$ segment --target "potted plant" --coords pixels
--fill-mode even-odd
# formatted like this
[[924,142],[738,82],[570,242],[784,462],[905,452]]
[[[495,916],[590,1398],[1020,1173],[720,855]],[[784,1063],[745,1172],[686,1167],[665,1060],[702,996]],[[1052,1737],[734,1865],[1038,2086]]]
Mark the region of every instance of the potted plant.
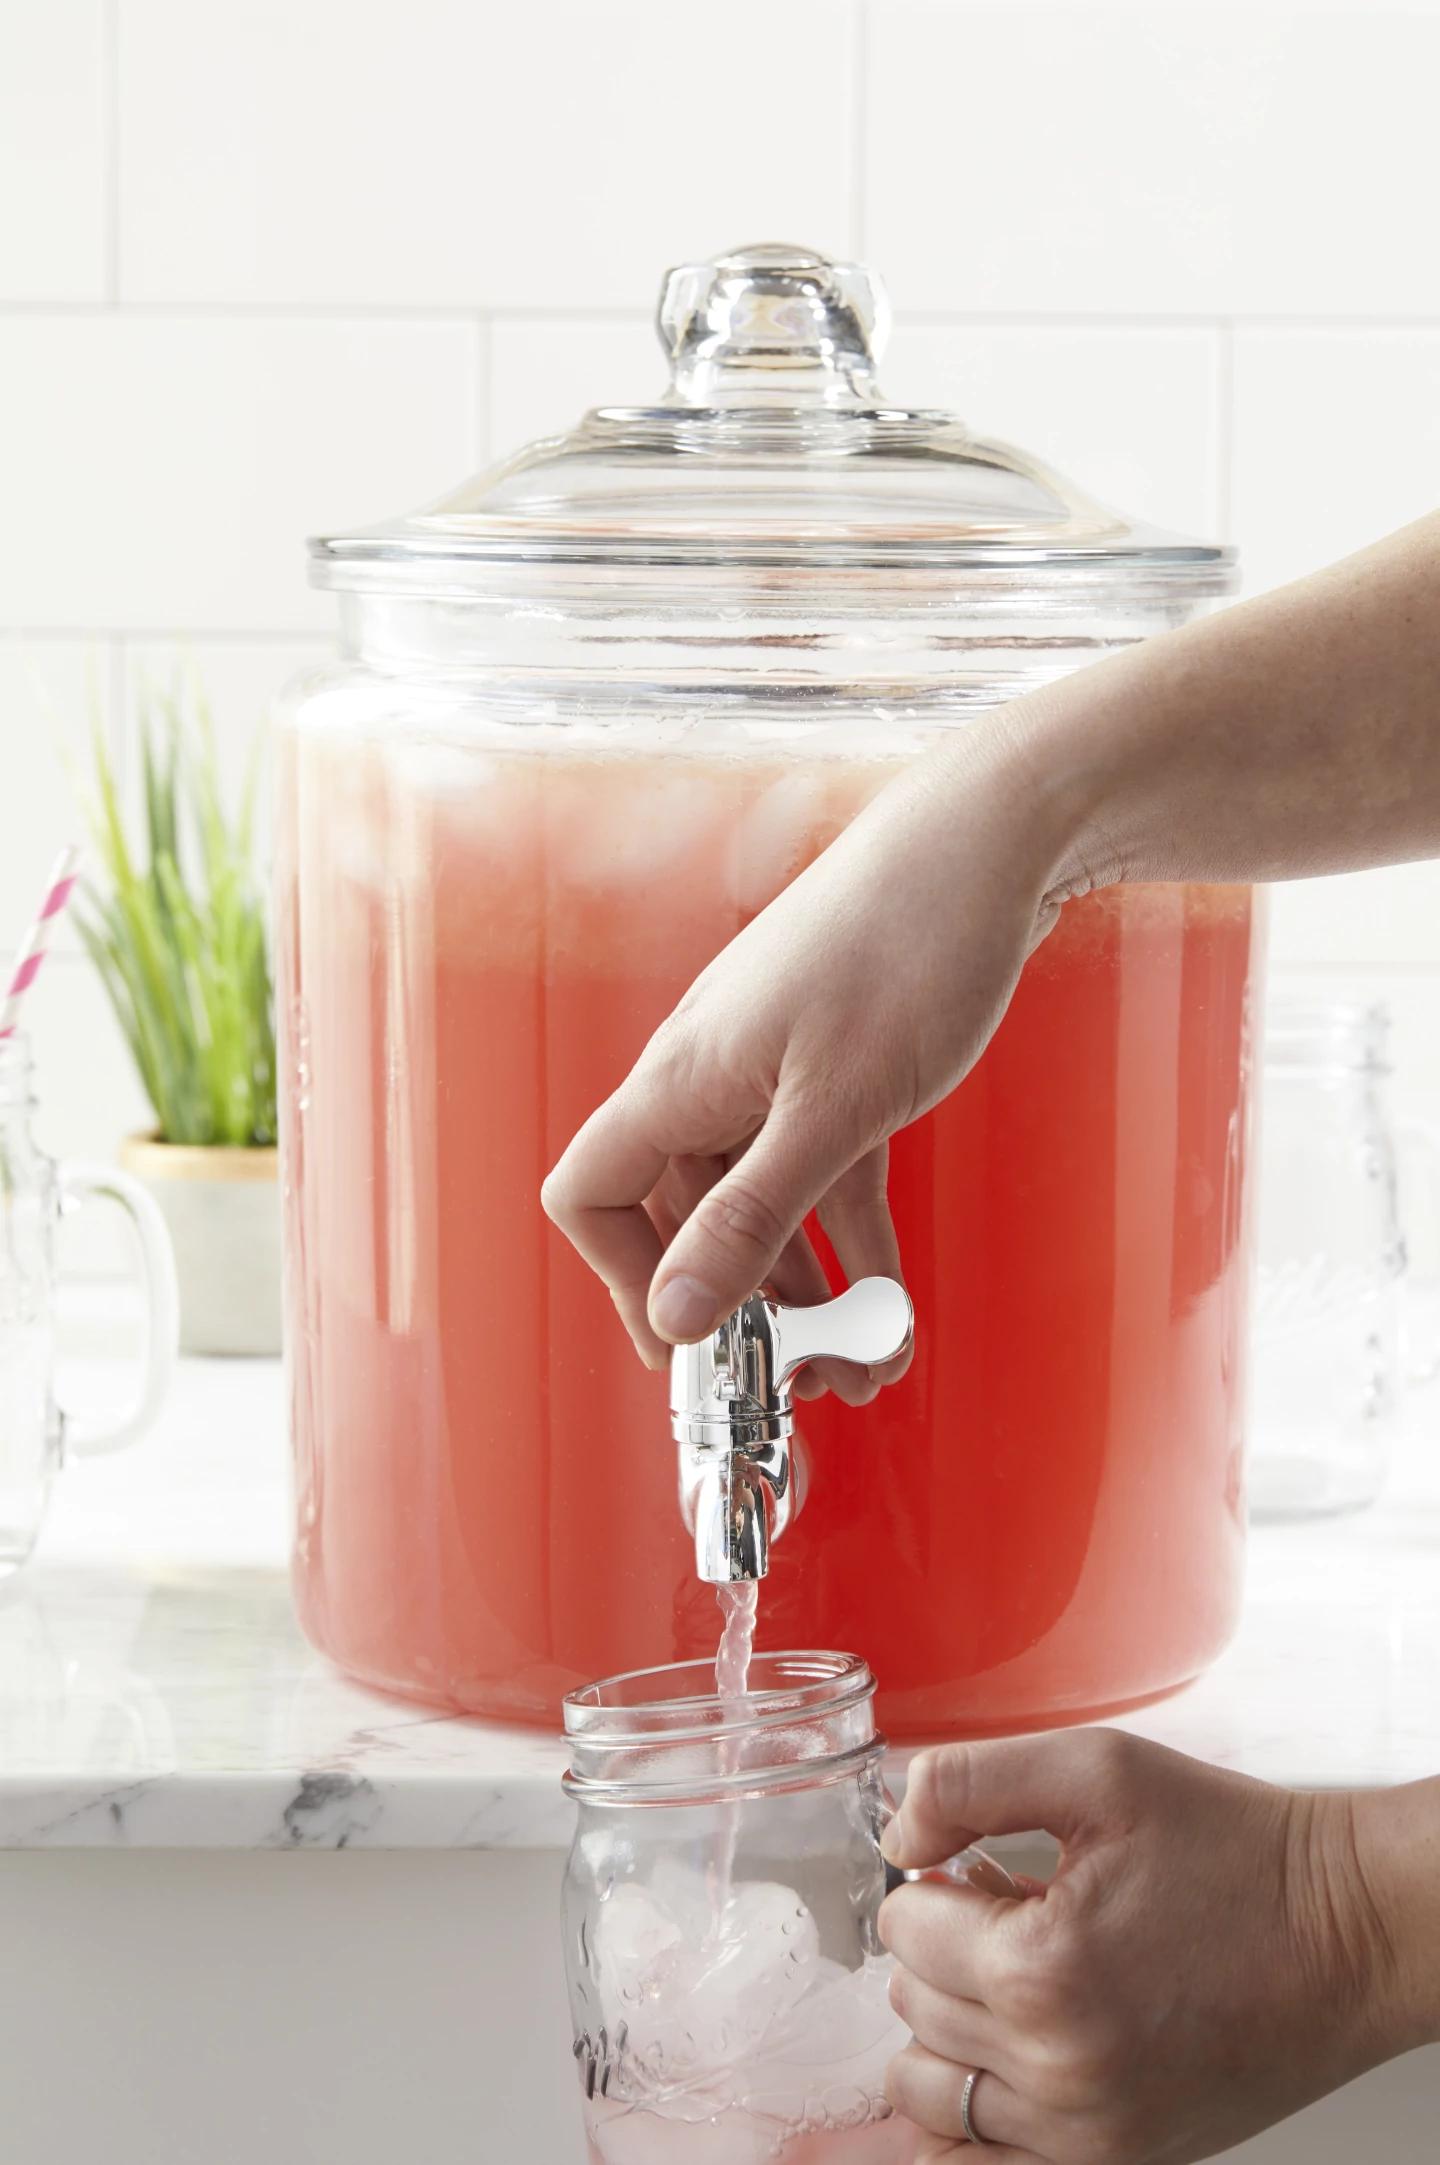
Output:
[[86,887],[86,909],[76,913],[80,932],[108,993],[157,1119],[153,1132],[126,1138],[121,1162],[150,1189],[167,1220],[176,1255],[181,1301],[181,1350],[189,1353],[274,1354],[280,1348],[280,1243],[273,990],[264,904],[253,861],[254,760],[236,820],[223,807],[213,728],[205,701],[197,693],[190,718],[177,698],[146,697],[139,726],[143,807],[139,842],[132,846],[114,768],[98,728],[94,733],[95,792],[88,813],[106,881]]

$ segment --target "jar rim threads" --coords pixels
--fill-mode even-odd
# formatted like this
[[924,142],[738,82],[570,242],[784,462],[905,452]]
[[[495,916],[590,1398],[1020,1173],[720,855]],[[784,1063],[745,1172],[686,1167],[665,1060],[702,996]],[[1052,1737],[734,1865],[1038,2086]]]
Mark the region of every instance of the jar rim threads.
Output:
[[573,1691],[564,1701],[565,1730],[571,1746],[571,1767],[563,1779],[567,1793],[588,1803],[675,1804],[816,1785],[840,1779],[883,1754],[887,1743],[873,1725],[874,1677],[862,1658],[829,1650],[754,1654],[745,1700],[724,1699],[714,1688],[713,1663],[697,1660],[622,1673]]

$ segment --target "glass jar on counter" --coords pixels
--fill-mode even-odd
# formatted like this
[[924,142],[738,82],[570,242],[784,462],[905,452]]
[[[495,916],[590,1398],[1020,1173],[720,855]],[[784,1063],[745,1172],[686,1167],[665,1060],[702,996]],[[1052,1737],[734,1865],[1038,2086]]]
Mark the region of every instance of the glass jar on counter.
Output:
[[[109,1454],[141,1439],[155,1423],[170,1387],[178,1341],[178,1296],[172,1248],[158,1206],[139,1183],[123,1172],[97,1165],[55,1163],[37,1146],[31,1126],[35,1105],[29,1044],[23,1035],[0,1036],[0,1586],[26,1562],[41,1532],[56,1475],[66,1457]],[[81,1417],[61,1410],[55,1391],[58,1236],[62,1214],[96,1198],[113,1203],[125,1216],[137,1262],[145,1320],[145,1348],[139,1390],[129,1404]]]
[[[798,249],[765,245],[670,274],[659,312],[672,383],[655,405],[598,410],[422,513],[315,544],[314,575],[340,597],[342,657],[295,686],[284,716],[278,849],[278,934],[297,1607],[311,1640],[367,1682],[497,1718],[549,1724],[582,1678],[711,1652],[715,1612],[676,1504],[664,1378],[640,1367],[602,1286],[541,1215],[541,1178],[701,969],[907,763],[991,706],[1191,616],[1232,585],[1231,552],[1138,527],[948,413],[893,406],[873,376],[887,310],[870,274]],[[807,1499],[773,1554],[762,1625],[771,1643],[862,1646],[881,1680],[881,1718],[896,1737],[1030,1729],[1136,1703],[1194,1676],[1229,1637],[1239,1599],[1250,1015],[1257,922],[1245,887],[1121,886],[1067,905],[976,1072],[891,1147],[890,1195],[919,1324],[910,1374],[864,1410],[815,1401],[800,1416]]]
[[1389,1016],[1381,1005],[1310,999],[1291,994],[1273,999],[1266,1013],[1264,1040],[1264,1117],[1260,1163],[1249,1489],[1251,1512],[1258,1518],[1290,1518],[1354,1509],[1375,1501],[1387,1473],[1403,1384],[1403,1308],[1406,1254],[1397,1211],[1396,1152],[1384,1099]]

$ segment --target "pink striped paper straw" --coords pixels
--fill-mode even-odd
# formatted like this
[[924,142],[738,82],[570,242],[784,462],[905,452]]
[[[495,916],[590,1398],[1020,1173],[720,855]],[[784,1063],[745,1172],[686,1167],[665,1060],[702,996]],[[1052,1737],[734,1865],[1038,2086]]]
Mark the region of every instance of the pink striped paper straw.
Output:
[[62,850],[53,870],[40,912],[22,944],[0,1013],[0,1042],[9,1038],[16,1032],[21,1001],[40,970],[57,922],[68,902],[76,882],[81,850],[73,843]]

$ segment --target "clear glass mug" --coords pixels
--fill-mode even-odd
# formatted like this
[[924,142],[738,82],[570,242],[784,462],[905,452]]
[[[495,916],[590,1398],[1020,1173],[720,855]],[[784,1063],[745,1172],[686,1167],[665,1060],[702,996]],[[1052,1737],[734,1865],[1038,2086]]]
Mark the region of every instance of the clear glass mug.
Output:
[[[886,1889],[900,1877],[881,1855],[878,1837],[892,1809],[880,1775],[886,1740],[873,1726],[874,1679],[863,1660],[834,1652],[755,1654],[744,1699],[719,1697],[711,1663],[675,1664],[608,1679],[569,1695],[563,1706],[572,1762],[564,1786],[580,1808],[564,1884],[562,1932],[590,2165],[897,2165],[911,2161],[920,2133],[884,2100],[885,2066],[910,2035],[888,2002],[890,1965],[875,1924]],[[1011,1897],[1023,1892],[991,1857],[972,1849],[941,1868],[945,1878]]]
[[[1406,1249],[1397,1202],[1396,1136],[1384,1102],[1389,1015],[1382,1006],[1285,996],[1272,999],[1266,1014],[1258,1203],[1258,1248],[1251,1366],[1248,1486],[1252,1517],[1281,1519],[1361,1508],[1376,1499],[1387,1473],[1401,1397],[1410,1375],[1406,1339]],[[1436,1145],[1426,1130],[1402,1130],[1407,1148],[1436,1166]]]
[[[22,1566],[38,1538],[55,1472],[67,1452],[98,1455],[134,1443],[151,1426],[170,1384],[178,1337],[178,1303],[173,1256],[164,1223],[154,1200],[129,1176],[109,1168],[79,1164],[57,1165],[36,1146],[29,1127],[33,1106],[28,1048],[21,1037],[0,1041],[0,1581]],[[137,1245],[147,1318],[145,1363],[138,1394],[130,1405],[103,1421],[70,1417],[58,1407],[54,1393],[56,1236],[62,1211],[89,1197],[108,1199],[126,1212]]]

